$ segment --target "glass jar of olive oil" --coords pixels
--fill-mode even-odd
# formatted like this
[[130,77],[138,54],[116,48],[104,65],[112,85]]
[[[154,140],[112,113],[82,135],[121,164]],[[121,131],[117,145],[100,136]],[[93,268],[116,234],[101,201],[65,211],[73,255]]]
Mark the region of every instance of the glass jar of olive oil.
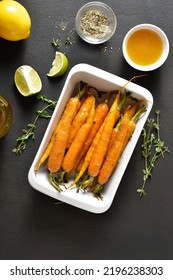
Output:
[[0,95],[0,138],[4,136],[8,131],[11,125],[13,118],[13,114],[12,109],[10,105],[6,99]]

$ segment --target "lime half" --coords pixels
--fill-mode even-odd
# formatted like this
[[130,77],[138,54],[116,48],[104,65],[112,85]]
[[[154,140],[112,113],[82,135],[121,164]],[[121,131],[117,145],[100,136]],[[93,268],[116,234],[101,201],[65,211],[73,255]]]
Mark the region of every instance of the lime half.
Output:
[[23,65],[19,67],[15,72],[14,78],[15,84],[18,90],[22,95],[26,97],[36,94],[40,92],[42,88],[42,83],[40,78],[37,72],[30,66],[26,65]]
[[63,75],[66,71],[68,67],[68,60],[65,54],[64,54],[60,52],[56,52],[55,55],[55,59],[53,60],[52,67],[49,71],[50,72],[46,75],[50,77],[55,77]]

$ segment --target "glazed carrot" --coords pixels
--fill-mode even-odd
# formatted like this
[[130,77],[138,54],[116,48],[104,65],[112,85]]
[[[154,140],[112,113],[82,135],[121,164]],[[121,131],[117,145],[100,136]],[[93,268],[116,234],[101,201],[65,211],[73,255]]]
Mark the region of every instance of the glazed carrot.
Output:
[[79,164],[81,164],[80,170],[77,176],[73,182],[72,182],[71,186],[72,186],[78,182],[78,181],[82,176],[87,169],[88,167],[95,150],[98,144],[102,131],[103,131],[104,123],[103,123],[100,128],[96,135],[95,136],[91,144],[91,145],[88,150],[85,157],[83,158]]
[[66,105],[65,109],[60,119],[60,120],[56,126],[53,132],[50,140],[46,148],[37,165],[35,169],[36,173],[38,171],[41,166],[46,160],[49,156],[52,148],[55,141],[56,135],[60,128],[62,121],[63,123],[65,119],[66,120],[67,117],[70,112],[71,105],[72,107],[73,105],[73,101],[75,105],[76,104],[74,108],[75,109],[74,113],[74,117],[75,116],[81,104],[81,99],[87,90],[88,85],[85,83],[83,83],[82,88],[79,92],[75,97],[71,97],[68,101]]
[[[60,120],[56,126],[53,132],[50,140],[46,148],[37,165],[35,169],[35,172],[37,172],[41,166],[46,160],[49,157],[51,149],[52,149],[56,136],[56,135],[60,128],[62,122],[65,117],[66,119],[66,117],[68,113],[69,107],[68,109],[68,104],[67,104],[64,112]],[[80,106],[80,101],[79,103],[77,110],[78,110]],[[71,101],[70,99],[69,104]]]
[[[118,130],[119,132],[119,128],[121,123],[121,118],[119,118],[119,120],[115,128],[113,129],[112,130],[110,140],[108,144],[107,150],[106,152],[107,154],[114,143],[116,139],[117,135],[116,137]],[[133,116],[134,115],[139,103],[143,101],[144,100],[140,100],[140,101],[133,103],[135,104],[130,105],[125,109],[124,114],[125,116],[126,114],[126,117],[130,120]]]
[[79,180],[87,169],[90,163],[91,159],[98,144],[104,127],[106,120],[107,116],[106,115],[102,123],[102,124],[96,134],[88,150],[86,155],[80,161],[77,167],[77,171],[79,171],[79,173],[72,184],[73,186]]
[[89,113],[93,104],[93,102],[95,99],[96,98],[92,95],[88,95],[81,106],[78,112],[73,121],[70,129],[70,133],[68,139],[67,148],[69,148],[76,136],[80,128],[86,121],[89,115]]
[[87,138],[80,154],[78,158],[77,165],[76,164],[75,169],[77,169],[77,167],[81,160],[85,155],[93,140],[95,136],[103,122],[108,112],[109,108],[106,100],[105,102],[98,104],[97,108],[96,106],[94,121],[93,125],[89,134]]
[[117,133],[119,129],[122,118],[120,116],[120,118],[117,124],[116,123],[116,127],[112,129],[111,137],[108,145],[107,152],[107,154],[114,143],[115,142]]
[[50,153],[48,160],[48,170],[52,173],[56,173],[61,167],[61,166],[64,156],[67,144],[67,141],[71,125],[73,119],[76,114],[79,104],[79,100],[75,98],[71,99],[70,98],[70,102],[68,102],[66,110],[66,112],[69,112],[64,117],[62,121],[59,129],[57,133],[56,134],[54,142],[52,147]]
[[141,114],[143,114],[146,110],[144,106],[142,106],[142,107],[138,109],[138,110],[134,115],[129,122],[128,127],[127,133],[125,138],[122,150],[124,150],[125,147],[130,139],[132,134],[134,131],[136,127],[136,123]]
[[128,125],[128,121],[129,123],[128,117],[124,115],[121,122],[120,127],[116,135],[116,139],[114,143],[110,149],[104,161],[98,176],[98,183],[101,185],[105,184],[108,180],[114,169],[118,162],[121,154],[123,145],[127,133]]
[[106,102],[102,102],[104,103],[100,103],[96,108],[95,116],[94,121],[94,123],[91,131],[85,143],[84,147],[83,152],[82,154],[84,155],[86,151],[87,151],[91,144],[97,132],[101,126],[108,112],[109,108]]
[[[115,128],[113,128],[110,140],[108,146],[107,153],[108,153],[110,149],[116,140],[117,134],[118,133],[122,118],[120,116],[120,118]],[[130,105],[125,109],[124,114],[126,113],[126,115],[127,115],[129,119],[132,118],[133,114],[134,115],[137,105],[137,102],[136,102],[132,105],[134,106],[130,106]]]
[[[134,114],[134,110],[136,106],[132,106],[127,109],[121,121],[119,129],[117,129],[116,135],[114,143],[107,154],[99,174],[98,177],[98,183],[101,185],[105,184],[108,180],[115,169],[119,161],[120,157],[136,126],[136,122],[139,116],[145,111],[144,107],[142,107]],[[133,113],[134,115],[133,114],[133,118],[132,115]]]
[[74,167],[76,164],[76,162],[81,151],[85,142],[92,127],[94,119],[95,111],[95,99],[94,97],[92,104],[89,115],[87,119],[86,123],[83,124],[79,130],[75,138],[69,148],[64,158],[62,165],[63,170],[67,172],[71,172],[71,171]]
[[[49,142],[46,148],[37,165],[35,169],[35,172],[37,172],[42,165],[47,159],[49,157],[50,153],[55,141],[56,135],[58,132],[60,128],[62,121],[63,118],[66,117],[66,114],[68,110],[67,111],[65,110],[63,114],[63,115],[58,123],[55,128],[53,132]],[[68,107],[66,104],[66,109],[68,109]],[[80,102],[78,106],[79,108],[80,104]],[[78,108],[77,109],[78,111]]]
[[97,146],[92,157],[88,168],[88,172],[91,177],[95,177],[98,175],[106,153],[110,139],[113,127],[118,120],[120,116],[120,111],[121,107],[125,100],[125,98],[123,98],[123,102],[121,101],[120,100],[120,91],[119,91],[109,111],[105,120],[104,126]]
[[61,120],[60,120],[53,132],[50,140],[45,150],[38,163],[35,169],[35,171],[36,173],[39,169],[49,156],[50,154],[50,152],[54,143],[57,132],[59,129],[61,124]]
[[140,103],[147,101],[143,99],[142,100],[138,100],[136,101],[132,104],[127,106],[127,107],[124,112],[125,115],[125,112],[128,116],[129,120],[133,117],[136,112],[138,108]]
[[84,162],[85,158],[86,155],[82,157],[78,163],[75,169],[77,172],[81,172],[80,171]]

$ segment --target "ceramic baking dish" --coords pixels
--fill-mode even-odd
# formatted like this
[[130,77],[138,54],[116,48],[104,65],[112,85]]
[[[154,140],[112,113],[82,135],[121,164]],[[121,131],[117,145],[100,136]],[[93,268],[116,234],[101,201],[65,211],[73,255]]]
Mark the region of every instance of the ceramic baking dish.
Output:
[[137,122],[136,128],[122,155],[121,159],[116,169],[106,185],[104,187],[102,194],[103,199],[101,200],[96,199],[91,193],[85,193],[79,192],[77,193],[75,188],[59,193],[49,182],[46,164],[41,167],[37,173],[34,170],[36,165],[46,146],[57,123],[60,118],[68,100],[72,95],[77,85],[81,80],[101,91],[109,91],[118,89],[128,82],[127,80],[87,64],[78,64],[71,69],[66,80],[56,107],[47,128],[44,136],[29,171],[28,178],[32,187],[46,195],[74,206],[94,213],[102,213],[109,209],[112,203],[124,173],[126,169],[139,137],[153,105],[153,98],[150,92],[146,89],[130,81],[126,86],[126,90],[132,92],[132,97],[139,99],[147,99],[146,111]]

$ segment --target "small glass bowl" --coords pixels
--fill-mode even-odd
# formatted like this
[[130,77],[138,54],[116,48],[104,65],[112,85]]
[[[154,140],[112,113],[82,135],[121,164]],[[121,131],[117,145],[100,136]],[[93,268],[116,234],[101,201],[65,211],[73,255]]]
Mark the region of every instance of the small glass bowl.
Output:
[[[85,41],[92,44],[99,44],[103,43],[107,41],[112,37],[115,32],[117,25],[117,20],[115,15],[113,11],[107,4],[101,2],[93,1],[95,2],[90,2],[81,7],[78,12],[75,19],[75,24],[76,30],[79,36]],[[107,31],[100,35],[101,36],[91,35],[83,31],[81,27],[81,22],[83,15],[89,11],[93,11],[93,10],[97,11],[103,15],[107,18]]]
[[0,138],[2,138],[8,131],[12,123],[13,117],[13,113],[12,109],[10,105],[5,98],[0,95]]

